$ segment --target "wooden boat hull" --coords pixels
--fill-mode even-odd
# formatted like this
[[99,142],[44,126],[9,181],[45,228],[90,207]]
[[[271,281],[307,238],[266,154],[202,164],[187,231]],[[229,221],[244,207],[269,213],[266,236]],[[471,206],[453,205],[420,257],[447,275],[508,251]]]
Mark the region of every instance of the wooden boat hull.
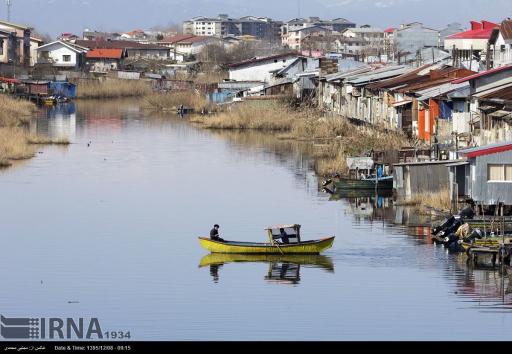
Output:
[[334,267],[332,260],[327,257],[319,255],[296,255],[298,254],[286,255],[260,254],[233,254],[211,253],[202,258],[199,265],[200,268],[213,265],[219,265],[231,263],[285,263],[298,264],[333,271]]
[[276,246],[268,243],[230,242],[232,241],[223,242],[213,241],[208,238],[200,237],[199,240],[202,247],[207,250],[213,253],[236,254],[275,254],[279,255],[288,254],[302,254],[317,255],[326,250],[332,247],[334,241],[334,237],[327,238],[320,240],[304,242],[297,244],[289,244]]
[[389,179],[381,180],[377,182],[377,189],[376,186],[376,181],[373,179],[359,180],[346,178],[342,178],[334,183],[337,190],[376,190],[374,189],[383,190],[393,190],[393,180]]

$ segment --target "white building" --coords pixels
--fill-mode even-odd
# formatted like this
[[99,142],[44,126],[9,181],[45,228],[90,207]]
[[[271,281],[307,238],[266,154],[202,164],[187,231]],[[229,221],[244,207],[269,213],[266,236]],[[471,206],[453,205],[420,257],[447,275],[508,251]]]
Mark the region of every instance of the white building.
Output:
[[272,82],[273,74],[274,73],[282,69],[287,67],[298,58],[297,54],[290,53],[288,54],[284,54],[248,60],[243,62],[232,64],[229,67],[229,79],[235,81],[259,81],[268,84]]
[[332,31],[326,28],[319,26],[312,26],[288,31],[287,33],[282,35],[282,45],[291,49],[300,51],[300,50],[304,49],[304,40],[309,37],[315,36],[316,37],[324,37],[332,34]]
[[89,49],[68,42],[56,41],[37,48],[38,55],[37,60],[37,64],[51,64],[56,67],[74,69],[81,68],[85,63],[85,56]]
[[512,20],[504,20],[501,24],[499,29],[494,29],[490,41],[491,49],[493,52],[493,67],[498,67],[507,65],[512,64]]
[[165,38],[157,43],[160,45],[165,46],[171,49],[171,53],[174,52],[183,54],[186,56],[191,55],[195,55],[201,52],[205,46],[215,44],[222,45],[222,41],[219,38],[208,36],[182,35],[178,35],[170,37]]
[[14,62],[18,65],[33,66],[36,62],[37,54],[36,49],[44,42],[41,40],[31,36],[31,28],[3,21],[0,21],[0,63],[7,63]]

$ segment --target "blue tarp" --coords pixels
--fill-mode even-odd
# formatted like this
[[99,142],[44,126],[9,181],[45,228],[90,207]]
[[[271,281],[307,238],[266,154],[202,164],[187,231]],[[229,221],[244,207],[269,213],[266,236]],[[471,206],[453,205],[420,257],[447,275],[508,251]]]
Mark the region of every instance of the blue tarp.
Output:
[[62,96],[70,98],[75,98],[76,96],[76,85],[73,84],[68,82],[62,81],[53,81],[51,82],[50,83],[50,88],[51,92],[55,95]]
[[452,118],[453,104],[452,102],[440,101],[440,105],[439,103],[440,109],[440,117],[438,118],[445,119],[450,119]]
[[223,103],[229,101],[235,96],[235,92],[217,92],[215,93],[211,93],[206,95],[208,101],[216,104]]

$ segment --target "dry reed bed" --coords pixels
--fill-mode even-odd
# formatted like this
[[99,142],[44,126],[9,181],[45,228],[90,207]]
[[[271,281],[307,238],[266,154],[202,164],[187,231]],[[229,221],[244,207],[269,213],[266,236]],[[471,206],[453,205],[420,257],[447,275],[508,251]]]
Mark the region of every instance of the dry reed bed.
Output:
[[205,97],[197,91],[176,91],[175,92],[156,94],[150,95],[145,97],[143,103],[143,108],[145,109],[157,111],[176,111],[179,106],[182,105],[188,108],[192,108],[196,111],[200,111],[204,108],[208,108],[209,104]]
[[27,101],[16,99],[12,97],[4,95],[0,95],[0,167],[7,167],[12,165],[12,161],[19,160],[28,159],[34,156],[35,152],[34,144],[59,144],[66,145],[70,143],[65,139],[60,139],[54,140],[47,138],[30,134],[26,128],[30,120],[30,115],[36,111],[35,105]]
[[143,97],[151,94],[152,90],[149,81],[140,80],[106,79],[108,80],[94,80],[80,81],[77,86],[77,98],[86,99],[103,99],[129,97]]
[[427,206],[439,210],[448,211],[451,209],[450,194],[448,189],[442,189],[441,191],[435,192],[424,193],[417,195],[412,198],[411,202],[417,205]]
[[230,129],[239,130],[250,129],[277,133],[277,137],[284,139],[291,139],[311,141],[322,141],[321,149],[315,149],[316,173],[322,176],[327,176],[336,173],[347,174],[346,157],[360,154],[372,149],[377,150],[395,150],[409,144],[406,137],[398,133],[385,131],[374,127],[353,125],[349,120],[342,117],[325,118],[319,116],[318,112],[313,109],[303,109],[299,110],[293,109],[278,101],[265,101],[263,102],[248,102],[229,107],[226,111],[210,117],[193,117],[192,121],[200,124],[207,129]]

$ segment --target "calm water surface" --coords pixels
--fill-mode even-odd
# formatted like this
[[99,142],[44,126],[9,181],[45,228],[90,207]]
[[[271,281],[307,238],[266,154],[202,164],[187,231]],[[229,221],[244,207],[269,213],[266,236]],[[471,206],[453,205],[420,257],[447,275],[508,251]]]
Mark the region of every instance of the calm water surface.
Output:
[[[30,129],[51,136],[68,136],[73,143],[70,147],[41,147],[36,158],[0,172],[0,240],[2,247],[0,259],[0,312],[6,316],[57,317],[98,317],[104,330],[129,330],[135,340],[236,340],[240,339],[271,340],[383,340],[511,339],[512,305],[506,280],[495,271],[467,268],[464,255],[448,255],[443,248],[431,245],[425,228],[417,226],[431,221],[418,219],[414,213],[382,201],[379,209],[364,200],[337,199],[319,191],[308,147],[259,134],[204,131],[181,119],[144,113],[135,102],[79,102],[77,106],[41,113]],[[265,225],[297,222],[303,225],[303,238],[310,239],[336,234],[335,246],[322,257],[276,258],[205,257],[208,253],[199,247],[197,236],[207,235],[213,223],[220,223],[223,238],[247,241],[265,240]]]

